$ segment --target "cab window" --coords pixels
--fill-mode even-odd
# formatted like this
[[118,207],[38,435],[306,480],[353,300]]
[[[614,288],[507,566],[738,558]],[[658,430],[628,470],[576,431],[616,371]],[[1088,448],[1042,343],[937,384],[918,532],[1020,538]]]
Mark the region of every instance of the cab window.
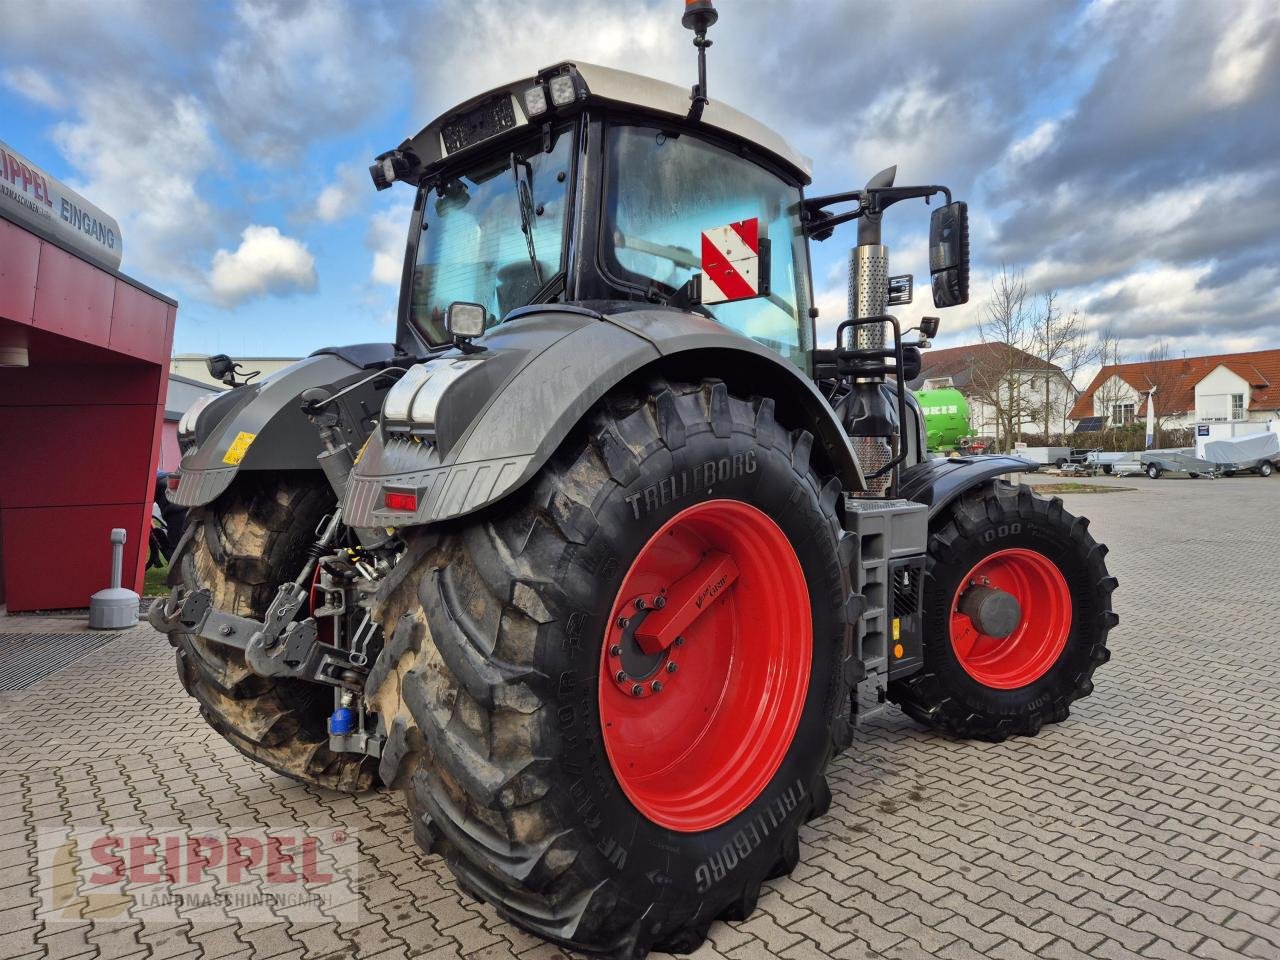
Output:
[[409,322],[433,345],[449,342],[443,321],[449,305],[460,300],[484,305],[491,326],[512,309],[528,304],[548,282],[562,272],[573,138],[571,130],[560,130],[550,151],[543,151],[541,140],[475,161],[464,170],[448,174],[424,188],[424,212],[409,295]]
[[804,368],[812,346],[807,251],[800,221],[801,190],[746,158],[688,134],[675,134],[644,126],[614,126],[609,129],[602,249],[605,268],[625,283],[647,290],[651,282],[670,291],[679,290],[700,268],[701,231],[755,217],[766,225],[772,253],[770,296],[704,307],[717,321],[764,344]]

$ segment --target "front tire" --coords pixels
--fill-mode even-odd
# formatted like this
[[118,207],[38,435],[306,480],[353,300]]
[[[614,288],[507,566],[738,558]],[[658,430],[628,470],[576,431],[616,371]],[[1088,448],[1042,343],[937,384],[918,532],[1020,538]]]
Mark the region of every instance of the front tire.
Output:
[[1268,477],[1272,475],[1274,471],[1272,464],[1268,462],[1264,462],[1258,466],[1258,473],[1263,477]]
[[1150,479],[1155,480],[1160,479],[1163,473],[1162,469],[1156,464],[1149,464],[1145,469],[1146,474]]
[[[428,533],[409,547],[421,557],[402,589],[387,601],[384,624],[397,623],[382,666],[371,677],[372,700],[393,729],[383,778],[402,768],[420,843],[444,856],[462,887],[524,929],[576,950],[640,958],[652,949],[684,953],[698,948],[715,918],[743,919],[753,911],[762,881],[790,872],[798,860],[798,827],[826,810],[831,798],[822,772],[833,750],[848,743],[850,592],[836,507],[840,485],[823,481],[811,461],[812,436],[779,426],[770,400],[733,398],[721,382],[696,386],[657,384],[641,397],[612,399],[594,411],[523,494],[436,538]],[[661,652],[645,654],[638,636],[681,609],[677,587],[725,554],[734,557],[738,573],[723,584],[712,570],[693,621]],[[740,540],[758,535],[769,552],[755,556]],[[750,657],[734,649],[741,637],[756,641]],[[721,717],[724,702],[742,709]]]
[[[1040,498],[1028,487],[999,483],[967,493],[933,524],[927,552],[924,612],[924,666],[918,673],[890,684],[889,697],[914,719],[964,737],[998,741],[1013,735],[1035,735],[1045,723],[1065,721],[1073,702],[1092,693],[1092,674],[1109,659],[1106,636],[1119,619],[1112,613],[1110,596],[1117,583],[1104,566],[1105,548],[1089,536],[1087,520],[1069,515],[1059,499]],[[975,587],[996,590],[1019,600],[1017,626],[1000,639],[984,634],[966,612],[965,592]]]

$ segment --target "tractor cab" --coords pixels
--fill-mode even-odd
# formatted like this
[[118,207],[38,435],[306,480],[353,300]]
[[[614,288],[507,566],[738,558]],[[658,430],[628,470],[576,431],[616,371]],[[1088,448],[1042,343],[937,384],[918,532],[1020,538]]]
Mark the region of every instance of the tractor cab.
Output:
[[804,186],[810,181],[810,163],[774,132],[726,105],[708,103],[699,120],[690,119],[688,93],[677,86],[630,73],[578,62],[558,64],[524,80],[489,91],[441,117],[376,161],[370,170],[379,189],[404,180],[418,189],[406,250],[397,342],[410,355],[448,345],[455,339],[445,322],[451,305],[462,302],[482,307],[486,329],[521,307],[545,303],[608,304],[614,312],[660,304],[703,313],[807,369],[813,344],[812,288],[805,232]]

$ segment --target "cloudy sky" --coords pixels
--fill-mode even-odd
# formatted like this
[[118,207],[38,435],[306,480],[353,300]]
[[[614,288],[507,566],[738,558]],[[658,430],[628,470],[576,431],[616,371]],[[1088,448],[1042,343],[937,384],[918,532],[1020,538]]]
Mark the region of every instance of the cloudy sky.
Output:
[[[1280,346],[1280,5],[1271,0],[1001,0],[886,3],[882,0],[722,0],[710,52],[710,94],[759,117],[814,159],[817,193],[858,187],[880,168],[896,162],[899,182],[947,183],[972,206],[975,304],[946,311],[939,346],[967,342],[993,271],[1004,262],[1024,271],[1033,290],[1055,289],[1096,328],[1112,327],[1130,358],[1165,336],[1174,355]],[[365,172],[370,159],[460,100],[561,59],[589,60],[690,84],[695,63],[678,0],[422,0],[418,3],[256,0],[201,4],[179,0],[0,0],[0,138],[85,194],[123,224],[125,270],[181,300],[175,351],[295,356],[328,343],[389,339],[410,197],[406,187],[375,193]],[[844,316],[845,257],[855,231],[848,227],[815,249],[814,275],[826,329]],[[924,289],[926,208],[903,204],[889,215],[894,272],[914,271]]]

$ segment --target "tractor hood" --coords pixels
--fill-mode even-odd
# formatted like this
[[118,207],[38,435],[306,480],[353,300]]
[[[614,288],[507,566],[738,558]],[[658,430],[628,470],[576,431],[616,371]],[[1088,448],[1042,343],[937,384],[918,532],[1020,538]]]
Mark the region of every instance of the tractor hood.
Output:
[[[510,131],[555,120],[590,103],[609,104],[681,121],[689,114],[689,89],[644,76],[579,61],[557,63],[532,76],[493,89],[467,101],[428,124],[417,135],[405,140],[397,150],[381,155],[371,170],[380,189],[395,179],[417,182],[438,162],[461,156]],[[760,122],[714,99],[704,110],[700,123],[755,146],[788,168],[806,185],[812,177],[812,160],[792,148],[783,137]],[[542,104],[544,109],[531,116],[530,99],[534,108]],[[567,95],[571,84],[572,99],[556,103]],[[386,174],[382,172],[383,161],[390,158]],[[542,95],[525,96],[536,87]]]

